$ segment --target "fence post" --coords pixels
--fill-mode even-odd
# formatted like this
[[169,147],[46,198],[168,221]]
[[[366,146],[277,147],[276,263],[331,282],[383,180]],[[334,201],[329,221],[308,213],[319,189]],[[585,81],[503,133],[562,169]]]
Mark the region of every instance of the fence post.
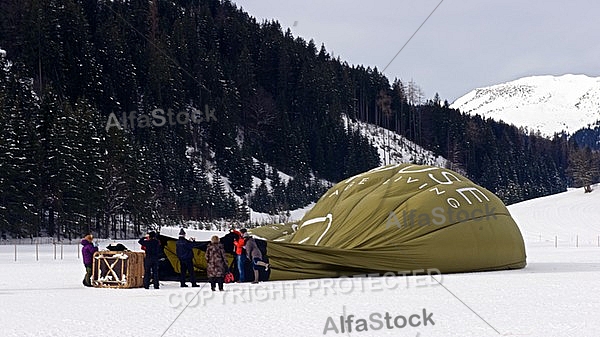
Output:
[[578,234],[576,237],[576,246],[578,249]]
[[15,263],[17,260],[17,244],[15,244],[14,247],[14,254],[15,252],[14,259]]
[[60,257],[61,260],[63,260],[63,243],[61,242]]
[[55,261],[57,256],[56,247],[56,243],[53,243],[54,251],[54,259]]
[[39,261],[39,245],[37,241],[36,244],[36,261]]
[[555,234],[555,248],[557,248],[557,237]]

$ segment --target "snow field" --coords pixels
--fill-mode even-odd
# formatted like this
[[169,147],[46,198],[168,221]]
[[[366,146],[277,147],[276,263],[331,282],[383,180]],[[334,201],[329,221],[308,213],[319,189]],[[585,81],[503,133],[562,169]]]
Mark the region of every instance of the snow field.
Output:
[[[18,259],[14,262],[14,245],[0,245],[0,324],[3,336],[141,336],[385,336],[557,336],[564,337],[597,336],[600,329],[600,247],[594,246],[594,239],[599,233],[596,220],[600,218],[599,193],[584,194],[580,189],[508,206],[524,235],[528,258],[528,266],[522,270],[436,275],[387,276],[369,279],[363,277],[263,282],[257,285],[246,284],[225,284],[225,292],[211,292],[204,282],[201,288],[179,288],[178,282],[161,282],[161,290],[84,288],[80,283],[85,270],[77,253],[78,245],[65,246],[63,259],[54,260],[54,245],[39,245],[38,261],[35,257],[35,245],[18,245]],[[582,238],[578,248],[569,238],[578,235]],[[133,241],[123,242],[129,249],[139,249]],[[558,248],[554,246],[554,236],[559,237]],[[348,321],[353,329],[347,332]]]

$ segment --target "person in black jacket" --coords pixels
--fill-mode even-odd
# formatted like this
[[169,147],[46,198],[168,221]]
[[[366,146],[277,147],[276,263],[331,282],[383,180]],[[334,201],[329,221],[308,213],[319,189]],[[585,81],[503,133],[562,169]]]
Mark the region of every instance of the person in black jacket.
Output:
[[149,289],[150,284],[150,280],[152,277],[154,289],[159,289],[159,282],[158,269],[160,249],[160,243],[156,237],[156,232],[150,231],[145,238],[142,238],[137,242],[145,248],[144,271],[143,284],[145,289]]
[[192,287],[196,287],[200,286],[196,282],[195,275],[193,267],[193,256],[194,258],[193,248],[197,246],[195,242],[187,240],[185,231],[182,228],[179,233],[179,238],[176,243],[176,253],[180,263],[180,287],[187,287],[186,280],[186,275],[189,270]]

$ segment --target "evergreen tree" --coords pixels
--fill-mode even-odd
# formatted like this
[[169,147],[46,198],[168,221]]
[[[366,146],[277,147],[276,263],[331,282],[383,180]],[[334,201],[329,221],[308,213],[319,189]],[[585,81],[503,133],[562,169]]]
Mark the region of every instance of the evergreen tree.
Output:
[[39,121],[38,111],[39,107],[39,101],[32,93],[32,82],[22,78],[18,65],[10,66],[4,55],[0,55],[0,122],[3,127],[0,133],[0,230],[26,235],[37,235],[39,231],[39,182],[37,161],[40,156],[40,141],[36,126]]
[[[500,122],[466,115],[452,109],[437,95],[427,101],[416,82],[389,81],[377,68],[349,64],[330,55],[325,47],[283,31],[278,21],[258,22],[229,1],[168,1],[25,0],[0,2],[0,45],[8,54],[0,58],[0,189],[0,229],[25,235],[42,232],[69,237],[91,229],[104,236],[139,235],[141,231],[187,220],[245,219],[250,208],[274,214],[304,206],[316,200],[325,189],[323,179],[332,183],[382,164],[378,152],[360,130],[347,130],[344,116],[394,131],[452,161],[450,166],[499,195],[506,202],[510,203],[565,190],[568,179],[584,185],[578,151],[565,133],[548,140]],[[172,114],[182,111],[205,118],[201,123],[180,124]],[[581,132],[576,140],[593,146],[593,134]],[[109,116],[117,116],[121,127],[106,128]],[[293,177],[286,184],[276,172],[283,172]],[[598,154],[591,150],[583,162],[597,158]],[[162,111],[161,124],[151,114]],[[206,121],[212,110],[217,120]],[[262,183],[253,187],[254,177]]]

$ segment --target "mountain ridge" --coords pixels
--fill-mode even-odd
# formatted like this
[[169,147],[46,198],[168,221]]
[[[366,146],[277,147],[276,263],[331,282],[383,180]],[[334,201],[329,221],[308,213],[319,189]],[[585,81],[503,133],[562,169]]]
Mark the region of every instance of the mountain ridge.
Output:
[[512,81],[475,89],[457,99],[450,107],[471,115],[478,115],[524,128],[531,132],[539,132],[546,137],[564,131],[571,134],[600,120],[600,77],[592,77],[582,74],[566,74],[561,76],[549,75],[540,75],[524,77]]

